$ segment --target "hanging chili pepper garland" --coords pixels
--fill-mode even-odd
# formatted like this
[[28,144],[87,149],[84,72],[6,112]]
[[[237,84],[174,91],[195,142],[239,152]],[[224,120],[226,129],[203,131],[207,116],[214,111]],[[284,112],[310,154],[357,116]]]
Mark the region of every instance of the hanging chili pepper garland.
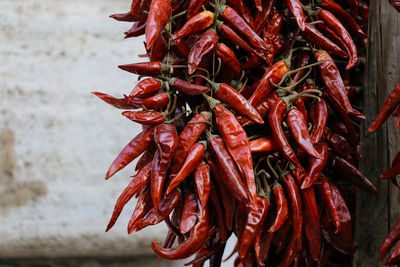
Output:
[[[117,201],[107,231],[113,226],[125,205],[131,198],[136,197],[138,201],[128,225],[128,233],[165,221],[170,230],[162,246],[156,239],[150,246],[161,259],[176,260],[196,256],[188,265],[201,266],[207,261],[213,266],[220,266],[227,240],[233,233],[237,238],[235,266],[290,266],[294,263],[310,266],[315,262],[324,267],[328,263],[345,264],[355,249],[351,227],[353,211],[348,188],[354,185],[376,195],[376,189],[357,168],[359,138],[355,122],[365,118],[355,107],[353,88],[361,86],[360,81],[353,77],[365,52],[363,39],[369,37],[363,32],[368,22],[368,4],[363,1],[334,1],[266,0],[262,1],[222,0],[133,0],[129,12],[110,16],[116,20],[132,22],[133,26],[125,34],[125,38],[146,35],[145,49],[150,61],[119,66],[122,70],[145,77],[132,91],[120,98],[97,92],[92,92],[105,102],[123,111],[122,115],[134,122],[142,124],[143,131],[130,142],[113,162],[106,175],[107,179],[139,157],[136,173]],[[399,87],[393,93],[370,130],[374,131],[394,112],[399,117]],[[381,255],[382,259],[399,238],[397,226],[384,243]],[[400,173],[400,157],[393,162],[393,168],[382,176],[387,179]],[[396,248],[388,263],[398,262],[400,250]],[[389,1],[396,7],[397,1]]]

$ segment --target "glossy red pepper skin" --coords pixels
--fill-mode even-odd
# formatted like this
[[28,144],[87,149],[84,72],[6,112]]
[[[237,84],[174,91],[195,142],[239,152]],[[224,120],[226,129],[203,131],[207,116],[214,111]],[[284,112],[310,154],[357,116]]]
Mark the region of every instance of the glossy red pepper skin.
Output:
[[347,64],[346,69],[350,69],[354,67],[358,60],[356,44],[355,46],[354,42],[350,35],[338,19],[336,19],[334,15],[328,11],[325,10],[321,8],[318,14],[318,19],[321,19],[326,25],[337,33],[342,39],[346,44],[348,48],[350,53],[349,56],[350,57],[348,65]]
[[[275,102],[278,98],[278,95],[275,93],[277,92],[273,92],[267,97],[266,97],[259,102],[255,107],[255,108],[261,117],[264,118],[267,116],[270,109]],[[253,123],[246,118],[242,118],[240,121],[240,123],[244,126]]]
[[155,253],[159,256],[164,259],[173,260],[183,259],[188,257],[192,255],[196,252],[201,249],[208,236],[209,226],[209,219],[208,210],[205,206],[204,208],[199,210],[197,223],[191,232],[189,237],[184,241],[176,248],[159,248],[156,244],[160,242],[156,240],[152,242],[152,248]]
[[392,91],[385,100],[384,104],[383,105],[376,117],[374,121],[369,128],[368,131],[371,132],[378,130],[381,126],[387,119],[393,113],[400,102],[400,82]]
[[240,69],[240,64],[235,54],[232,49],[231,49],[224,44],[223,43],[219,43],[217,47],[216,52],[217,56],[230,68],[234,71],[235,74],[239,73]]
[[146,22],[146,20],[140,20],[142,21],[135,22],[131,28],[126,32],[125,33],[125,37],[123,38],[128,38],[141,36],[141,35],[145,34]]
[[284,191],[282,187],[279,183],[275,182],[273,187],[273,191],[277,212],[277,214],[274,222],[270,229],[269,228],[268,232],[273,233],[277,231],[286,221],[287,220],[289,215],[288,213],[289,209],[288,207],[288,203],[285,196]]
[[162,85],[163,84],[159,81],[153,78],[146,78],[138,83],[128,96],[131,98],[136,98],[134,97],[143,98],[147,98],[151,96],[156,92],[161,89]]
[[190,83],[181,79],[175,78],[174,78],[170,80],[171,85],[175,88],[180,92],[187,95],[198,95],[207,93],[211,90],[208,87],[200,85]]
[[338,233],[340,229],[341,221],[333,195],[332,191],[331,186],[326,177],[322,176],[320,176],[318,185],[316,184],[320,198],[326,207],[328,211],[328,213],[335,226],[335,233]]
[[382,180],[383,179],[386,179],[394,177],[400,174],[400,164],[392,165],[392,167],[390,169],[380,176]]
[[283,61],[279,61],[275,63],[275,64],[268,68],[261,79],[261,80],[252,96],[250,97],[249,102],[251,105],[255,106],[266,96],[272,91],[273,87],[273,86],[270,82],[270,78],[275,83],[279,83],[279,82],[288,70],[286,65]]
[[337,45],[329,39],[322,34],[322,33],[312,26],[307,23],[305,25],[305,29],[303,32],[305,38],[312,43],[325,50],[328,51],[333,54],[340,57],[347,58],[348,54],[344,51]]
[[188,123],[184,129],[179,136],[178,143],[174,156],[171,168],[171,174],[176,174],[181,168],[184,162],[191,147],[195,144],[202,133],[203,133],[207,126],[206,122],[208,122],[208,118],[202,114],[196,114]]
[[214,221],[217,221],[213,223],[217,229],[218,230],[218,234],[224,242],[228,239],[228,233],[225,225],[224,210],[223,210],[221,198],[219,196],[219,192],[214,185],[211,186],[210,197],[210,204],[211,219],[215,218]]
[[265,43],[242,18],[235,10],[228,6],[222,6],[220,9],[220,13],[222,18],[231,26],[236,29],[239,33],[246,37],[253,47],[257,49],[265,49],[267,48],[265,44]]
[[243,183],[242,179],[237,170],[236,165],[231,156],[227,150],[223,139],[219,137],[214,137],[209,140],[210,155],[214,158],[217,165],[224,170],[225,177],[213,177],[216,179],[221,179],[222,181],[235,198],[241,202],[248,202],[247,192],[246,187]]
[[127,96],[124,97],[119,99],[107,94],[102,93],[98,92],[92,92],[92,93],[108,104],[120,109],[134,109],[138,108],[137,105],[136,105],[132,103],[131,102]]
[[279,36],[280,31],[282,27],[283,22],[283,18],[282,14],[275,10],[272,17],[269,21],[267,27],[264,31],[263,36],[263,38],[267,46],[266,54],[267,58],[267,62],[270,66],[274,63],[274,59],[275,55],[276,54],[280,51],[284,44],[284,40]]
[[185,199],[182,215],[180,223],[180,232],[184,234],[189,232],[194,226],[197,220],[198,201],[197,200],[196,194],[192,193],[193,192],[188,192]]
[[188,58],[188,72],[190,75],[194,73],[201,61],[203,57],[215,49],[218,43],[218,37],[215,31],[209,30],[208,30],[200,36],[190,50]]
[[146,24],[146,49],[148,50],[151,48],[161,32],[163,31],[171,15],[172,11],[172,0],[152,0],[151,3],[149,12]]
[[132,180],[124,190],[121,194],[116,203],[114,209],[112,216],[107,226],[106,232],[113,227],[118,218],[121,213],[123,208],[128,201],[139,191],[144,188],[144,187],[150,180],[150,176],[151,164],[149,163],[142,169],[139,172]]
[[271,107],[268,115],[268,119],[273,136],[275,141],[283,155],[290,161],[297,166],[301,166],[299,161],[295,153],[291,147],[286,137],[283,129],[281,125],[287,108],[286,104],[280,97]]
[[289,9],[292,14],[295,18],[298,25],[303,32],[305,29],[306,18],[303,11],[301,4],[299,0],[285,0],[284,2]]
[[326,125],[328,118],[328,111],[327,106],[325,100],[321,98],[320,101],[316,101],[311,107],[311,110],[310,115],[313,123],[313,127],[311,133],[310,132],[311,139],[313,143],[314,144],[318,143],[323,135],[326,127]]
[[336,154],[344,158],[348,158],[351,152],[352,151],[350,146],[345,137],[335,133],[334,132],[327,128],[324,133],[324,138]]
[[398,0],[389,0],[389,2],[399,13],[400,11],[400,1]]
[[272,242],[274,235],[273,233],[269,233],[268,231],[265,231],[262,236],[260,240],[261,244],[260,248],[257,243],[256,244],[255,253],[256,251],[257,264],[262,267],[266,265],[265,264],[264,262],[267,261],[269,252]]
[[400,239],[400,220],[398,220],[392,227],[390,231],[385,238],[382,244],[380,249],[380,253],[379,257],[381,261],[382,261],[390,250]]
[[206,7],[208,3],[208,0],[190,0],[187,10],[187,18],[190,19],[199,13],[204,5]]
[[263,138],[256,139],[249,142],[251,152],[253,153],[260,152],[267,152],[278,149],[278,147],[273,138],[271,137],[261,137]]
[[148,149],[153,142],[153,128],[149,128],[138,135],[134,138],[126,145],[113,162],[109,168],[105,177],[106,181],[117,172],[122,169],[126,166],[146,150]]
[[210,170],[207,164],[203,163],[196,168],[194,176],[195,176],[195,180],[197,192],[198,193],[200,202],[203,207],[207,206],[207,202],[210,194],[211,187]]
[[161,197],[167,172],[171,162],[177,146],[178,141],[178,137],[177,132],[175,126],[171,124],[167,124],[163,123],[154,127],[154,140],[157,147],[157,151],[155,154],[152,165],[151,178],[151,193],[153,201],[153,205],[156,212],[157,212]]
[[155,111],[150,111],[145,110],[141,111],[128,111],[122,112],[122,115],[135,122],[139,123],[143,125],[154,125],[162,123],[165,121],[164,115],[160,113]]
[[318,261],[319,259],[321,248],[322,238],[320,222],[320,218],[315,194],[314,189],[311,187],[304,190],[301,190],[301,194],[303,202],[304,216],[304,225],[305,235],[309,245],[308,248],[312,257],[314,261]]
[[207,28],[211,25],[213,24],[214,19],[214,15],[212,12],[208,11],[204,11],[200,13],[189,19],[179,30],[174,36],[172,40],[176,40],[193,34],[201,31]]
[[262,9],[257,12],[254,19],[254,31],[258,34],[260,35],[262,31],[265,27],[269,17],[270,17],[273,8],[275,4],[275,0],[270,0],[268,1],[262,1]]
[[292,234],[290,238],[289,244],[288,244],[284,255],[283,255],[281,263],[277,266],[282,267],[287,267],[291,266],[292,263],[295,258],[297,253],[300,248],[298,242],[298,237],[294,234]]
[[189,54],[190,50],[190,49],[186,42],[181,39],[174,41],[171,42],[171,48],[174,53],[178,56],[182,57],[183,58],[187,58]]
[[163,64],[159,61],[156,61],[152,62],[144,62],[129,64],[123,65],[119,65],[118,68],[134,74],[146,76],[154,76],[161,75],[163,71],[165,71],[169,69],[168,67]]
[[134,105],[148,109],[152,109],[154,110],[162,108],[168,105],[170,98],[169,94],[164,92],[162,92],[152,96],[144,99],[134,98],[129,100],[134,104]]
[[170,183],[166,191],[167,195],[168,194],[177,186],[191,173],[197,168],[202,161],[205,155],[206,151],[204,144],[201,143],[197,143],[191,147],[185,160],[181,168],[176,175],[172,178]]
[[322,143],[318,143],[315,147],[318,153],[321,155],[322,159],[318,159],[311,157],[309,159],[309,165],[310,165],[308,174],[307,175],[301,186],[301,189],[306,189],[311,187],[319,178],[328,160],[328,146],[326,143],[320,142]]
[[242,127],[233,114],[222,105],[220,104],[216,104],[213,110],[215,115],[217,127],[222,136],[228,150],[238,167],[240,173],[242,177],[246,179],[247,186],[253,202],[256,203],[257,201],[257,194],[254,175],[252,158],[248,138],[246,133]]
[[[141,221],[144,217],[151,209],[153,207],[152,204],[151,193],[149,185],[141,194],[138,200],[134,211],[132,215],[128,224],[127,231],[128,229],[128,234],[131,234],[134,230],[136,228],[136,224]],[[149,172],[149,176],[150,178],[150,174]]]
[[[308,64],[309,64],[311,57],[312,56],[310,52],[306,51],[304,51],[300,53],[296,60],[296,69],[299,68],[306,66]],[[305,74],[307,70],[305,68],[304,70],[300,70],[297,72],[295,74],[292,79],[294,83],[298,82],[304,75]],[[312,89],[310,88],[306,87],[308,88],[306,89]],[[304,86],[303,84],[303,88],[304,90]],[[306,83],[305,83],[305,84],[309,85]]]
[[[398,244],[394,249],[392,253],[388,259],[385,263],[385,266],[391,266],[396,265],[400,263],[400,244]],[[400,6],[400,4],[398,5]],[[400,7],[398,8],[400,9]]]
[[302,112],[294,108],[288,112],[286,121],[288,125],[290,131],[293,137],[299,146],[300,147],[307,152],[310,156],[315,158],[322,159],[321,155],[317,151],[314,147],[312,143],[311,138],[308,131],[307,123],[304,116]]

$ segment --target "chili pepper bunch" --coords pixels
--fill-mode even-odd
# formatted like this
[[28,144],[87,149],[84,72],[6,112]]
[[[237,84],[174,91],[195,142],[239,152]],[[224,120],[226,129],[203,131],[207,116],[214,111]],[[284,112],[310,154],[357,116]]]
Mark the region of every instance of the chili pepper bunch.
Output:
[[118,199],[106,231],[114,225],[126,203],[135,196],[138,200],[128,225],[128,234],[165,221],[169,230],[163,244],[153,240],[151,247],[161,259],[176,260],[196,255],[188,265],[201,266],[207,261],[213,266],[220,266],[227,240],[233,233],[237,238],[235,266],[291,266],[294,261],[297,266],[344,266],[350,262],[355,246],[352,236],[352,220],[354,216],[354,196],[356,186],[376,196],[377,190],[357,168],[359,153],[358,125],[364,117],[355,107],[359,104],[358,89],[361,83],[355,75],[361,71],[367,37],[364,31],[368,22],[368,2],[351,0],[342,1],[322,0],[262,0],[133,0],[129,12],[110,16],[118,21],[133,22],[133,26],[124,34],[126,38],[144,35],[147,61],[118,66],[123,70],[143,77],[130,93],[120,98],[97,92],[92,92],[105,102],[123,110],[122,115],[142,125],[143,131],[132,139],[122,150],[107,171],[106,180],[138,158],[134,175]]

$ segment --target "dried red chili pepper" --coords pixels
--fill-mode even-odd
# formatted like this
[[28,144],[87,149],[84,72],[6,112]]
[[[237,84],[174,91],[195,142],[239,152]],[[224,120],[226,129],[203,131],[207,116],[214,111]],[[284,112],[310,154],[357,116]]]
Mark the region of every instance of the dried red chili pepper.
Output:
[[190,0],[187,10],[187,18],[190,19],[199,13],[200,13],[202,6],[207,6],[208,2],[208,0]]
[[257,250],[258,246],[256,242],[256,246],[255,253],[256,251],[257,264],[262,267],[265,266],[264,262],[267,261],[269,252],[274,235],[273,233],[269,233],[268,231],[265,231],[262,236],[260,241],[261,245],[259,249],[258,248]]
[[114,161],[109,168],[105,177],[107,179],[114,175],[117,172],[122,169],[136,158],[141,154],[147,149],[148,149],[153,142],[153,128],[149,128],[138,135],[129,142],[122,150]]
[[259,152],[267,152],[278,149],[278,147],[277,145],[272,137],[261,137],[263,138],[256,139],[249,142],[250,148],[252,153]]
[[144,99],[136,98],[130,99],[131,103],[139,107],[142,107],[148,109],[159,109],[164,107],[167,106],[170,100],[170,96],[169,93],[162,92],[152,96]]
[[210,90],[210,88],[200,85],[190,83],[181,79],[175,78],[173,78],[169,80],[169,83],[180,92],[187,95],[198,95],[209,92]]
[[339,212],[337,209],[333,195],[332,191],[331,186],[326,177],[322,176],[320,176],[319,181],[320,182],[316,184],[319,194],[320,198],[323,202],[328,210],[329,215],[333,221],[335,226],[335,233],[338,233],[340,229],[341,220],[340,219]]
[[398,0],[389,0],[389,2],[399,13],[400,11],[400,1]]
[[188,152],[188,154],[181,168],[177,174],[172,178],[167,188],[166,193],[168,194],[177,186],[191,173],[197,168],[202,161],[205,155],[206,151],[205,145],[201,143],[196,143],[198,144],[193,145]]
[[315,147],[319,154],[321,155],[322,159],[318,159],[311,157],[309,159],[309,164],[310,166],[309,171],[306,177],[301,186],[301,189],[306,189],[312,186],[319,178],[328,160],[328,146],[327,144],[322,142],[323,143],[318,143]]
[[208,236],[209,226],[209,219],[208,210],[205,206],[204,208],[199,210],[197,223],[191,232],[189,237],[176,248],[163,248],[157,247],[158,240],[152,241],[152,248],[155,253],[162,258],[170,260],[184,259],[192,255],[196,252],[201,249]]
[[355,46],[354,42],[350,35],[346,30],[339,20],[335,18],[333,14],[326,10],[320,9],[319,13],[318,14],[318,19],[320,19],[325,22],[324,23],[338,34],[346,44],[348,48],[350,53],[349,56],[350,57],[349,62],[346,68],[346,69],[350,69],[354,67],[358,60],[356,44]]
[[235,74],[239,73],[240,69],[240,64],[233,51],[233,50],[228,47],[224,44],[223,43],[219,43],[217,47],[216,52],[217,55],[222,61],[223,62],[228,65],[229,68],[232,69]]
[[339,156],[348,158],[350,154],[352,151],[350,146],[345,137],[342,136],[333,132],[329,129],[327,128],[324,133],[324,138],[328,143],[331,148],[333,148],[334,152]]
[[189,232],[194,226],[195,225],[197,220],[197,215],[198,205],[196,194],[192,192],[188,192],[185,199],[182,215],[180,223],[180,232],[184,234]]
[[141,35],[145,34],[146,22],[146,20],[142,20],[134,23],[132,27],[126,32],[125,33],[125,37],[123,38],[128,38],[141,36]]
[[195,173],[196,174],[194,174],[197,192],[198,193],[200,202],[204,208],[207,204],[211,188],[210,171],[210,170],[207,164],[203,163],[196,168]]
[[284,191],[282,187],[279,183],[275,181],[274,183],[273,190],[274,197],[277,211],[277,214],[274,222],[270,229],[269,228],[268,232],[272,233],[277,231],[286,221],[288,218],[288,203],[285,196]]
[[304,212],[304,225],[305,235],[308,242],[309,246],[310,253],[314,261],[319,261],[319,259],[321,248],[322,239],[321,235],[320,216],[319,216],[317,204],[314,189],[311,187],[304,190],[301,190],[301,194],[303,202]]
[[230,7],[238,13],[240,13],[249,27],[252,28],[254,27],[254,23],[252,13],[245,3],[244,4],[243,0],[228,0],[227,3]]
[[381,127],[381,126],[393,112],[399,104],[400,102],[400,82],[392,91],[385,100],[385,101],[382,107],[376,117],[374,121],[369,128],[368,131],[371,132],[375,131]]
[[105,102],[117,108],[122,109],[135,109],[139,107],[131,102],[130,99],[126,96],[123,98],[118,99],[110,95],[98,92],[91,92]]
[[200,36],[190,50],[188,58],[188,72],[189,74],[193,74],[197,68],[201,61],[204,56],[210,52],[215,49],[218,43],[218,37],[215,31],[211,30],[208,30]]
[[247,135],[246,133],[240,124],[236,119],[234,115],[221,104],[216,104],[213,110],[216,118],[217,127],[223,138],[225,142],[227,148],[232,157],[236,163],[240,172],[242,177],[246,179],[247,187],[254,203],[257,201],[257,195],[253,167],[251,152]]
[[219,196],[218,191],[214,185],[211,186],[210,197],[210,205],[211,203],[210,208],[211,214],[211,218],[216,220],[216,227],[218,231],[218,234],[224,242],[228,239],[228,233],[225,225],[224,210],[223,212],[222,202]]
[[174,125],[170,124],[163,123],[155,126],[154,131],[154,140],[157,147],[157,151],[155,154],[152,165],[151,178],[151,192],[154,208],[157,213],[160,201],[166,175],[176,149],[178,141],[178,137],[176,129]]
[[146,49],[150,49],[165,27],[171,15],[172,11],[172,0],[152,0],[151,3],[149,12],[146,24]]
[[303,11],[301,3],[299,0],[285,0],[285,3],[288,7],[290,11],[295,18],[298,25],[303,32],[305,29],[306,18]]
[[189,46],[181,39],[175,41],[171,41],[171,50],[177,55],[183,58],[187,58],[189,54],[190,50]]
[[134,97],[143,98],[147,98],[151,96],[156,92],[161,89],[162,85],[163,84],[159,81],[153,78],[146,78],[138,83],[128,96],[131,98],[136,98]]
[[214,20],[214,13],[213,13],[209,11],[204,11],[200,13],[189,19],[179,30],[174,36],[172,40],[176,40],[191,35],[191,34],[199,32],[207,28],[211,25],[213,24]]
[[264,30],[266,24],[270,15],[275,4],[275,0],[269,0],[267,1],[262,1],[262,9],[258,11],[255,15],[254,22],[254,30],[257,34],[261,34],[262,30]]
[[[276,99],[278,99],[278,94],[277,96],[276,92],[272,92],[268,97],[266,97],[259,102],[255,107],[256,110],[262,118],[265,118],[267,115],[272,105],[275,103]],[[240,120],[240,122],[243,126],[247,125],[251,123],[247,118],[244,118]]]
[[171,67],[162,63],[159,61],[156,61],[152,62],[144,62],[129,64],[123,65],[119,65],[118,68],[138,75],[149,76],[155,76],[160,75],[164,72],[169,72],[171,69]]
[[122,112],[122,115],[135,122],[145,125],[154,125],[162,123],[166,120],[163,114],[155,111],[142,110],[144,111],[128,111]]
[[385,266],[391,266],[396,265],[400,263],[400,244],[398,244],[394,249],[392,253],[388,259],[385,263]]
[[283,40],[278,35],[281,29],[283,22],[283,18],[282,14],[275,10],[272,16],[272,17],[269,21],[267,26],[263,34],[263,39],[264,39],[267,46],[267,50],[266,53],[267,57],[267,61],[269,65],[272,65],[274,61],[274,55],[279,51],[283,44]]
[[311,107],[311,110],[310,115],[313,123],[313,127],[311,132],[310,134],[313,145],[314,144],[318,143],[323,135],[326,127],[326,125],[328,118],[328,112],[326,103],[324,99],[320,99],[320,101],[316,101]]
[[299,249],[300,251],[300,247],[298,243],[298,237],[293,233],[290,238],[289,244],[288,244],[284,255],[283,255],[281,263],[280,262],[279,267],[287,267],[291,266],[292,263],[295,258],[298,251]]
[[116,203],[114,209],[112,216],[107,227],[106,232],[113,227],[118,218],[121,213],[123,208],[128,201],[149,182],[150,178],[151,163],[148,163],[144,168],[139,171],[139,172],[132,180],[121,194]]
[[390,250],[400,239],[400,220],[398,220],[393,226],[390,231],[386,236],[382,244],[380,249],[380,253],[379,257],[381,261],[382,261]]
[[[131,234],[134,230],[136,228],[136,224],[142,220],[146,214],[150,211],[153,206],[152,203],[150,187],[149,185],[141,194],[138,200],[134,211],[132,215],[128,224],[127,231],[128,229],[128,234]],[[148,176],[150,177],[150,171]]]
[[[151,50],[147,50],[147,53],[149,57],[150,61],[154,62],[155,61],[160,61],[165,57],[166,53],[166,48],[165,44],[164,40],[165,40],[166,41],[168,42],[168,35],[165,33],[161,34],[163,35],[158,36],[158,37],[151,48],[149,49]],[[163,40],[162,38],[164,38],[165,39]]]

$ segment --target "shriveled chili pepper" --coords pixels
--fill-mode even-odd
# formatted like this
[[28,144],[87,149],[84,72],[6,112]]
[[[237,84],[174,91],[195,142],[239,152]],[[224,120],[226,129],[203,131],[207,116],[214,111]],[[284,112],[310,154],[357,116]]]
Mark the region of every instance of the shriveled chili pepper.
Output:
[[209,92],[210,90],[210,88],[201,85],[193,84],[178,78],[173,78],[169,80],[170,84],[180,92],[187,95],[198,95]]
[[400,174],[400,164],[392,165],[392,167],[390,169],[380,176],[382,180],[383,179],[386,179],[396,176]]
[[[262,99],[255,107],[255,108],[261,117],[264,118],[266,117],[269,111],[269,110],[275,102],[278,97],[279,96],[275,93],[277,92],[272,92],[269,96]],[[240,120],[240,121],[243,126],[252,123],[246,118],[244,118]]]
[[252,153],[259,152],[267,152],[278,149],[278,147],[273,138],[271,137],[263,137],[261,138],[260,138],[250,141],[249,145]]
[[347,58],[350,53],[349,49],[346,44],[337,33],[325,24],[324,23],[321,23],[317,24],[317,27],[324,36],[328,38],[338,46],[344,51],[346,52],[346,56]]
[[196,168],[194,176],[197,190],[199,197],[200,202],[203,207],[207,205],[207,203],[209,196],[211,188],[210,171],[210,170],[207,164],[203,163]]
[[287,108],[287,106],[283,99],[279,98],[273,105],[270,109],[268,116],[270,127],[275,141],[283,155],[294,164],[297,166],[300,166],[300,163],[296,155],[290,145],[286,137],[283,129],[281,125]]
[[288,70],[288,69],[284,61],[278,61],[273,65],[266,70],[261,80],[252,96],[250,97],[249,102],[251,105],[256,106],[262,99],[262,98],[266,96],[272,91],[273,87],[270,81],[271,79],[274,83],[278,83],[281,80],[284,75]]
[[400,263],[400,244],[398,244],[394,249],[392,253],[388,259],[385,263],[385,266],[391,266],[396,265]]
[[295,140],[300,147],[307,152],[310,156],[315,158],[322,159],[321,155],[317,152],[312,143],[308,130],[306,121],[302,112],[297,109],[293,108],[288,112],[286,120],[290,131]]
[[234,115],[221,104],[216,104],[213,110],[216,118],[217,127],[222,136],[228,150],[237,165],[242,177],[246,179],[247,187],[254,203],[258,202],[257,201],[257,197],[251,152],[247,135],[246,133],[240,124],[236,119]]
[[140,0],[133,0],[131,4],[130,14],[135,15],[142,13],[141,6],[142,5],[148,6],[147,7],[147,9],[150,5],[151,1],[149,0],[142,1]]
[[284,2],[288,7],[290,11],[295,18],[298,25],[303,32],[305,29],[306,18],[303,11],[301,4],[302,3],[298,0],[285,0]]
[[249,27],[253,28],[254,27],[254,23],[252,13],[249,8],[245,4],[243,0],[228,0],[226,1],[229,6],[239,14],[239,12]]
[[135,171],[137,171],[141,169],[146,165],[153,160],[155,149],[156,151],[155,147],[154,142],[142,155],[137,162],[135,167]]
[[176,174],[181,168],[184,162],[191,147],[195,144],[202,133],[203,133],[207,126],[206,124],[209,120],[210,115],[207,113],[200,113],[202,114],[197,114],[190,120],[185,128],[179,136],[178,143],[174,156],[171,168],[171,174]]
[[266,50],[267,60],[268,65],[272,65],[274,61],[274,57],[277,52],[279,51],[283,44],[282,40],[278,35],[281,29],[283,22],[283,15],[279,12],[275,10],[272,16],[272,17],[269,21],[267,26],[263,34],[263,38],[267,46],[267,52]]
[[355,167],[347,161],[337,156],[334,156],[333,160],[334,160],[333,166],[335,171],[339,173],[340,173],[340,177],[337,178],[342,178],[359,187],[367,192],[376,196],[378,195],[378,192],[375,186]]
[[172,192],[168,195],[165,195],[164,197],[159,204],[157,211],[154,206],[145,217],[145,218],[141,220],[136,224],[136,228],[135,231],[138,231],[146,227],[151,225],[155,225],[161,222],[171,213],[178,203],[180,199],[181,195],[181,191],[177,189]]
[[299,246],[298,241],[298,237],[293,233],[290,238],[289,244],[288,244],[284,255],[283,255],[281,263],[277,266],[282,267],[287,267],[291,266],[292,263],[295,258],[297,253],[301,246]]
[[114,225],[122,211],[123,208],[128,201],[140,190],[149,182],[150,178],[151,163],[148,163],[132,180],[121,194],[116,203],[114,209],[112,216],[107,227],[106,232]]
[[267,48],[264,42],[252,29],[242,18],[235,10],[230,7],[226,5],[220,7],[220,13],[222,18],[227,22],[241,34],[246,37],[253,47],[257,49],[265,49]]
[[165,27],[171,15],[172,11],[172,0],[152,0],[151,3],[149,12],[146,24],[146,49],[150,49]]
[[136,158],[141,154],[147,149],[148,149],[153,142],[153,132],[154,128],[149,128],[139,134],[128,143],[119,154],[113,162],[109,168],[105,177],[106,180],[112,176],[117,172],[122,169]]
[[161,89],[162,85],[163,84],[159,81],[153,78],[146,78],[138,83],[128,96],[131,98],[136,98],[134,97],[143,98],[147,98],[151,96],[156,92]]
[[258,11],[255,15],[254,22],[254,30],[257,34],[261,34],[262,30],[264,29],[270,15],[275,4],[275,0],[271,0],[267,1],[262,1],[262,9]]
[[273,190],[274,197],[277,211],[277,214],[274,223],[268,231],[268,232],[272,233],[277,231],[286,221],[288,218],[288,203],[285,196],[284,191],[282,187],[279,183],[275,181],[274,183]]
[[131,102],[129,98],[130,97],[124,96],[125,97],[119,99],[107,94],[102,93],[98,92],[91,92],[105,102],[117,108],[122,109],[135,109],[139,107]]
[[193,74],[202,60],[203,56],[215,49],[218,43],[218,37],[215,31],[211,30],[208,30],[200,36],[190,50],[188,58],[188,72],[189,74]]
[[125,33],[125,37],[123,38],[128,38],[141,36],[141,35],[145,34],[146,22],[146,20],[142,20],[134,23],[132,27],[126,32]]
[[[296,60],[296,68],[301,68],[306,66],[309,62],[311,58],[311,53],[307,51],[302,51],[299,55]],[[304,75],[306,73],[306,69],[302,69],[295,73],[295,74],[292,79],[294,84],[295,83],[298,82]]]
[[287,246],[288,242],[292,235],[291,234],[292,230],[291,228],[292,220],[290,216],[288,219],[279,229],[274,235],[273,242],[276,247],[276,254],[281,254],[281,253]]
[[214,18],[214,13],[213,13],[209,11],[204,11],[200,13],[189,19],[179,30],[174,36],[172,40],[176,40],[180,38],[183,38],[192,34],[195,33],[199,32],[207,28],[211,25],[213,24]]
[[385,101],[382,107],[378,113],[374,121],[369,128],[368,131],[371,132],[375,131],[381,127],[381,126],[393,112],[399,104],[400,102],[400,82],[392,91],[385,100]]
[[383,260],[392,247],[394,246],[396,242],[400,240],[400,220],[398,220],[393,226],[390,231],[386,236],[381,246],[380,250],[380,254],[379,256],[380,260]]
[[209,226],[209,219],[208,210],[205,206],[204,208],[199,210],[197,223],[191,232],[189,237],[176,248],[163,248],[157,247],[158,240],[152,241],[152,248],[155,253],[162,258],[170,260],[184,259],[192,255],[196,252],[201,249],[208,236]]
[[214,218],[216,226],[218,231],[218,234],[224,242],[228,239],[228,233],[225,225],[224,210],[223,212],[222,202],[219,196],[218,191],[214,185],[211,186],[210,197],[210,204],[211,219],[213,219]]
[[389,2],[399,13],[400,11],[400,1],[398,0],[389,0]]
[[190,0],[189,3],[187,10],[187,18],[190,19],[199,13],[200,13],[202,5],[203,6],[207,6],[208,0]]
[[313,145],[314,144],[318,143],[323,135],[326,127],[326,125],[328,118],[328,112],[326,103],[324,99],[320,99],[320,101],[316,101],[311,107],[311,110],[310,115],[313,123],[313,127],[311,132],[310,134]]
[[164,115],[158,112],[154,111],[142,110],[144,111],[128,111],[122,112],[122,115],[135,122],[145,125],[154,125],[162,123],[166,120],[165,119]]
[[202,161],[205,155],[206,151],[205,145],[201,143],[196,143],[198,144],[193,145],[188,152],[188,154],[181,168],[177,174],[173,177],[169,185],[168,185],[166,193],[168,194],[177,186],[192,172],[197,168]]
[[151,178],[151,191],[154,208],[157,213],[160,201],[166,175],[176,149],[178,141],[178,137],[176,129],[174,125],[170,124],[163,123],[155,126],[154,131],[154,140],[157,147],[157,151],[154,157],[152,165]]
[[354,67],[358,60],[356,44],[355,46],[354,42],[350,35],[341,23],[333,14],[326,10],[322,9],[321,8],[318,14],[318,18],[325,22],[324,23],[338,34],[346,44],[348,48],[350,53],[349,56],[349,62],[347,66],[346,65],[346,69],[350,69]]
[[319,194],[320,198],[323,202],[328,210],[328,213],[331,218],[332,219],[335,226],[335,233],[338,233],[340,229],[341,220],[340,219],[339,212],[337,209],[333,195],[332,191],[331,186],[326,177],[322,176],[320,176],[319,181],[320,182],[316,184]]
[[257,249],[257,243],[256,246],[255,252],[257,260],[257,264],[262,267],[263,266],[265,266],[264,262],[268,259],[268,256],[271,245],[274,235],[273,233],[269,233],[268,231],[265,231],[260,239],[261,245],[259,249]]
[[223,43],[219,43],[217,47],[216,52],[217,56],[234,71],[235,74],[239,72],[240,70],[240,64],[233,51],[233,50],[228,47],[224,44]]
[[159,109],[164,107],[167,106],[170,100],[170,94],[165,92],[161,92],[153,96],[144,99],[136,98],[130,99],[131,102],[135,105],[139,107],[143,107],[147,109]]
[[[132,215],[128,224],[127,231],[128,229],[128,234],[132,233],[136,227],[136,225],[139,221],[143,219],[146,214],[150,211],[153,206],[152,205],[150,186],[148,186],[141,194],[138,200],[134,211]],[[149,171],[149,175],[150,177],[150,173]]]
[[181,39],[175,41],[171,41],[171,50],[177,55],[183,58],[187,58],[189,54],[190,50],[190,49],[186,42]]
[[319,159],[311,157],[309,159],[309,165],[310,165],[308,174],[307,175],[301,186],[301,189],[306,189],[312,186],[319,178],[328,160],[328,146],[326,143],[320,142],[322,143],[318,143],[315,147],[318,153],[321,155],[322,159]]
[[164,33],[158,37],[151,48],[149,49],[151,50],[147,50],[147,53],[149,57],[150,61],[154,62],[155,61],[159,61],[163,59],[165,57],[166,53],[166,49],[165,45],[164,40],[167,41],[168,41],[169,38],[167,34],[165,33]]
[[336,154],[342,157],[348,157],[352,151],[350,146],[345,137],[335,133],[329,129],[327,128],[324,133],[324,139],[328,142],[329,146],[333,149]]
[[248,202],[246,187],[243,183],[242,179],[237,170],[235,163],[227,150],[223,139],[219,137],[211,137],[209,141],[210,152],[216,162],[218,166],[224,170],[225,177],[213,177],[216,179],[221,179],[233,196],[241,202]]
[[197,215],[198,203],[197,199],[196,194],[192,192],[188,192],[186,196],[184,205],[181,219],[180,224],[180,232],[184,234],[190,231],[194,226],[197,220]]
[[169,66],[164,64],[159,61],[155,61],[153,62],[144,62],[129,64],[123,65],[119,65],[118,68],[138,75],[149,76],[155,76],[160,75],[164,72],[168,72],[170,71],[170,67]]

